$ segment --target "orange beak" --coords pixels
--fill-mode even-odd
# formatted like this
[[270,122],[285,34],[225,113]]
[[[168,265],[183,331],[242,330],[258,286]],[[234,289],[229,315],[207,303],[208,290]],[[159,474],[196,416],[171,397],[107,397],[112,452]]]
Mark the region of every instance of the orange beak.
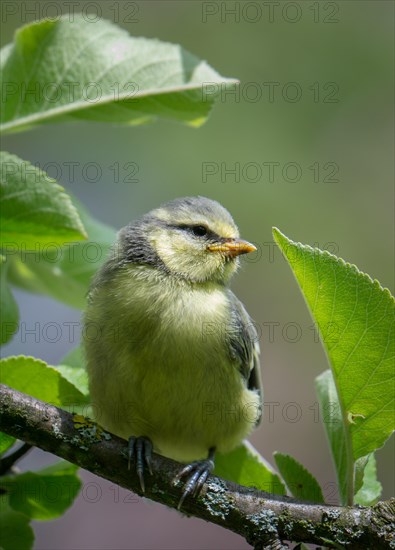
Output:
[[239,255],[248,253],[257,250],[255,246],[247,241],[240,239],[229,239],[228,241],[212,244],[207,247],[207,250],[211,252],[221,252],[231,257],[235,257]]

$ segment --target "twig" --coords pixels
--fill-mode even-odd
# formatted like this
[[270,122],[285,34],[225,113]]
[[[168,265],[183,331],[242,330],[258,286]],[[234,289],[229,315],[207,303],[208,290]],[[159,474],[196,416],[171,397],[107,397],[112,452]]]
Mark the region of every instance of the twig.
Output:
[[5,474],[10,471],[16,462],[32,449],[32,445],[25,443],[12,453],[4,458],[0,459],[0,476]]
[[[275,541],[289,540],[299,542],[322,544],[334,548],[345,546],[351,550],[366,548],[394,548],[395,542],[394,529],[395,499],[379,503],[372,507],[339,507],[305,503],[231,483],[210,475],[199,498],[186,500],[183,506],[184,513],[198,517],[231,530],[243,536],[255,548],[266,548]],[[141,495],[139,480],[135,472],[127,470],[126,441],[103,431],[93,421],[84,423],[79,417],[77,424],[72,414],[0,384],[0,418],[2,430],[6,433],[65,459],[89,471]],[[181,495],[181,487],[175,486],[173,480],[181,466],[177,462],[154,454],[152,464],[154,474],[146,478],[146,497],[176,509]]]

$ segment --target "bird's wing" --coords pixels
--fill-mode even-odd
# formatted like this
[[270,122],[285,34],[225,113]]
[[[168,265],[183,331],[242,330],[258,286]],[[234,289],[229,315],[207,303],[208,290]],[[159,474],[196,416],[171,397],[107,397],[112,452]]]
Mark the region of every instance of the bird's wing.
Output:
[[[228,290],[228,296],[231,306],[231,321],[232,327],[227,336],[230,347],[230,351],[232,359],[237,361],[241,374],[246,381],[248,389],[257,391],[263,401],[263,393],[260,369],[260,360],[259,362],[260,351],[258,335],[253,322],[242,304],[232,292]],[[261,414],[255,423],[259,424],[261,418]]]

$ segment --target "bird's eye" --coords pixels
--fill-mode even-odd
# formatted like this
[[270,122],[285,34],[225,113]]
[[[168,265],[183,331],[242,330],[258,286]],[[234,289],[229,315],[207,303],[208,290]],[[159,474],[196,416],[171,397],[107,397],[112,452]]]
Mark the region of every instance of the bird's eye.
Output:
[[201,237],[207,235],[207,231],[208,232],[206,227],[202,225],[195,225],[197,226],[192,226],[192,228],[191,228],[194,235],[197,236]]

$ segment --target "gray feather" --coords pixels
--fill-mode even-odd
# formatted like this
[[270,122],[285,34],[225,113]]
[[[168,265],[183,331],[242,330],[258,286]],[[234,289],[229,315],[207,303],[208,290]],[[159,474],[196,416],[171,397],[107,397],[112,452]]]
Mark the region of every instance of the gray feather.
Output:
[[[261,397],[261,403],[263,397],[259,358],[260,352],[258,335],[252,320],[246,311],[243,305],[231,291],[227,290],[228,297],[231,304],[231,313],[232,317],[231,321],[232,329],[228,334],[228,339],[232,358],[238,362],[241,374],[245,380],[249,390],[257,391]],[[262,415],[260,414],[256,422],[258,426]]]

